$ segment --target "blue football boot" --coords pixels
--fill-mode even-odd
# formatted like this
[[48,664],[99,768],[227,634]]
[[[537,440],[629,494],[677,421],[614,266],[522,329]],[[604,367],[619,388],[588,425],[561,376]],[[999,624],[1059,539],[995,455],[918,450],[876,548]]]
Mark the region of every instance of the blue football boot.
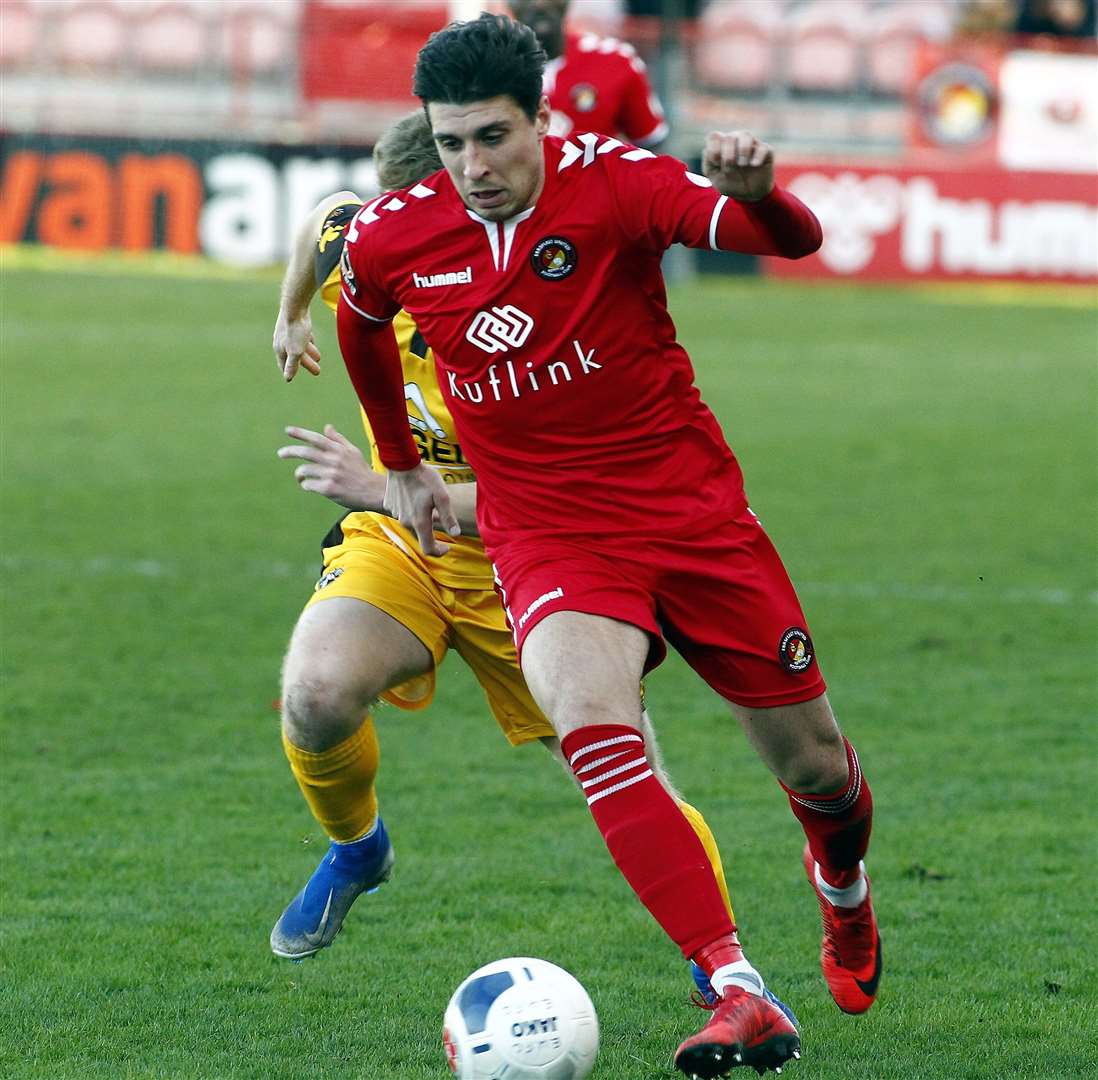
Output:
[[348,843],[333,842],[305,886],[285,910],[271,932],[270,941],[272,951],[276,956],[300,961],[330,945],[342,927],[347,912],[360,894],[373,892],[389,878],[394,859],[393,847],[380,816],[374,829],[361,839]]
[[[706,1006],[715,1007],[718,999],[704,970],[691,960],[691,973],[702,1003]],[[791,1009],[767,988],[764,986],[763,997],[782,1011],[793,1026],[799,1030],[799,1024],[795,1015]]]

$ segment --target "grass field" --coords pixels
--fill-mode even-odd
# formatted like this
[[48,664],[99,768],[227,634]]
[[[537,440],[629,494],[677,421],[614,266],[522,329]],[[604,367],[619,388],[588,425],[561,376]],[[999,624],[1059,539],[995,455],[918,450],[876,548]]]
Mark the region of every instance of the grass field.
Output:
[[[674,1046],[699,1025],[684,963],[620,880],[571,784],[540,749],[508,750],[460,661],[447,662],[436,703],[424,718],[383,712],[381,803],[399,855],[392,883],[357,905],[334,948],[304,966],[277,961],[267,952],[268,929],[323,850],[282,758],[274,709],[281,651],[315,573],[317,542],[336,513],[325,501],[299,493],[275,453],[285,422],[356,429],[356,411],[326,317],[317,316],[327,373],[283,386],[267,347],[276,306],[275,280],[146,277],[107,266],[90,273],[6,270],[3,282],[3,772],[0,1075],[27,1080],[111,1078],[443,1078],[440,1017],[452,989],[476,965],[507,954],[540,955],[572,970],[591,991],[603,1028],[597,1080],[668,1079]],[[650,679],[649,698],[673,777],[708,817],[722,845],[748,953],[801,1018],[805,1058],[785,1073],[800,1080],[888,1080],[1093,1077],[1098,1074],[1096,851],[1095,312],[1043,292],[1018,297],[710,281],[673,294],[673,306],[705,391],[743,462],[753,503],[799,584],[835,704],[873,783],[878,813],[870,865],[885,942],[886,971],[877,1008],[858,1019],[837,1012],[817,971],[818,914],[798,862],[802,837],[780,794],[712,694],[673,658]]]

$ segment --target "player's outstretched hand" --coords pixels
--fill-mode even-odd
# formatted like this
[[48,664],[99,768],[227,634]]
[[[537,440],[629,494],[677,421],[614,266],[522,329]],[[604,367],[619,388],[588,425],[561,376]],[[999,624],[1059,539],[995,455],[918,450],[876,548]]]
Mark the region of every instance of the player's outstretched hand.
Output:
[[272,345],[279,368],[285,381],[291,381],[301,366],[314,375],[319,375],[321,354],[315,342],[310,315],[307,308],[301,316],[291,316],[284,307],[280,307],[275,326]]
[[382,511],[386,485],[384,476],[372,469],[360,450],[329,423],[322,433],[296,426],[288,426],[284,431],[300,443],[281,447],[276,454],[283,459],[298,459],[304,462],[295,469],[294,476],[303,490],[320,494],[351,510]]
[[433,527],[436,513],[439,528],[455,538],[462,532],[453,511],[445,483],[439,473],[422,462],[414,468],[406,471],[390,470],[387,474],[387,484],[384,501],[386,510],[403,525],[415,532],[421,549],[426,556],[439,556],[445,554],[450,546],[437,540]]
[[774,156],[772,147],[758,139],[748,131],[740,130],[727,133],[712,132],[707,136],[703,152],[702,169],[704,174],[722,194],[741,201],[757,201],[767,196],[774,187]]

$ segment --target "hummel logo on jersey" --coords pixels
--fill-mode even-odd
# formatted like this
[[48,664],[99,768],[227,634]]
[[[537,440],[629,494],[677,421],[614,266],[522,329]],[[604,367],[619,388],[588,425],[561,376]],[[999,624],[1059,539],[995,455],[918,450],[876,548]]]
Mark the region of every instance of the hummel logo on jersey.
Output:
[[504,352],[519,348],[524,344],[533,329],[534,320],[528,315],[511,304],[478,312],[466,332],[466,340],[488,353]]
[[464,270],[427,275],[423,275],[413,272],[413,285],[418,288],[432,288],[443,286],[470,284],[473,279],[471,266],[467,266]]

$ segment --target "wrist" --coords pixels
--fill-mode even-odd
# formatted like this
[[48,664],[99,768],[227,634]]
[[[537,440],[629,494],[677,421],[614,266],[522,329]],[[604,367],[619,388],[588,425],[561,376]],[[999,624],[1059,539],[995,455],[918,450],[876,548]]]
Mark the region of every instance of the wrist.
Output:
[[282,313],[287,322],[299,322],[309,314],[311,297],[303,300],[299,297],[292,297],[283,295],[280,300],[280,305]]
[[731,196],[738,202],[748,204],[755,204],[763,202],[771,197],[776,189],[776,185],[772,182],[770,187],[764,194],[747,196],[746,194]]

